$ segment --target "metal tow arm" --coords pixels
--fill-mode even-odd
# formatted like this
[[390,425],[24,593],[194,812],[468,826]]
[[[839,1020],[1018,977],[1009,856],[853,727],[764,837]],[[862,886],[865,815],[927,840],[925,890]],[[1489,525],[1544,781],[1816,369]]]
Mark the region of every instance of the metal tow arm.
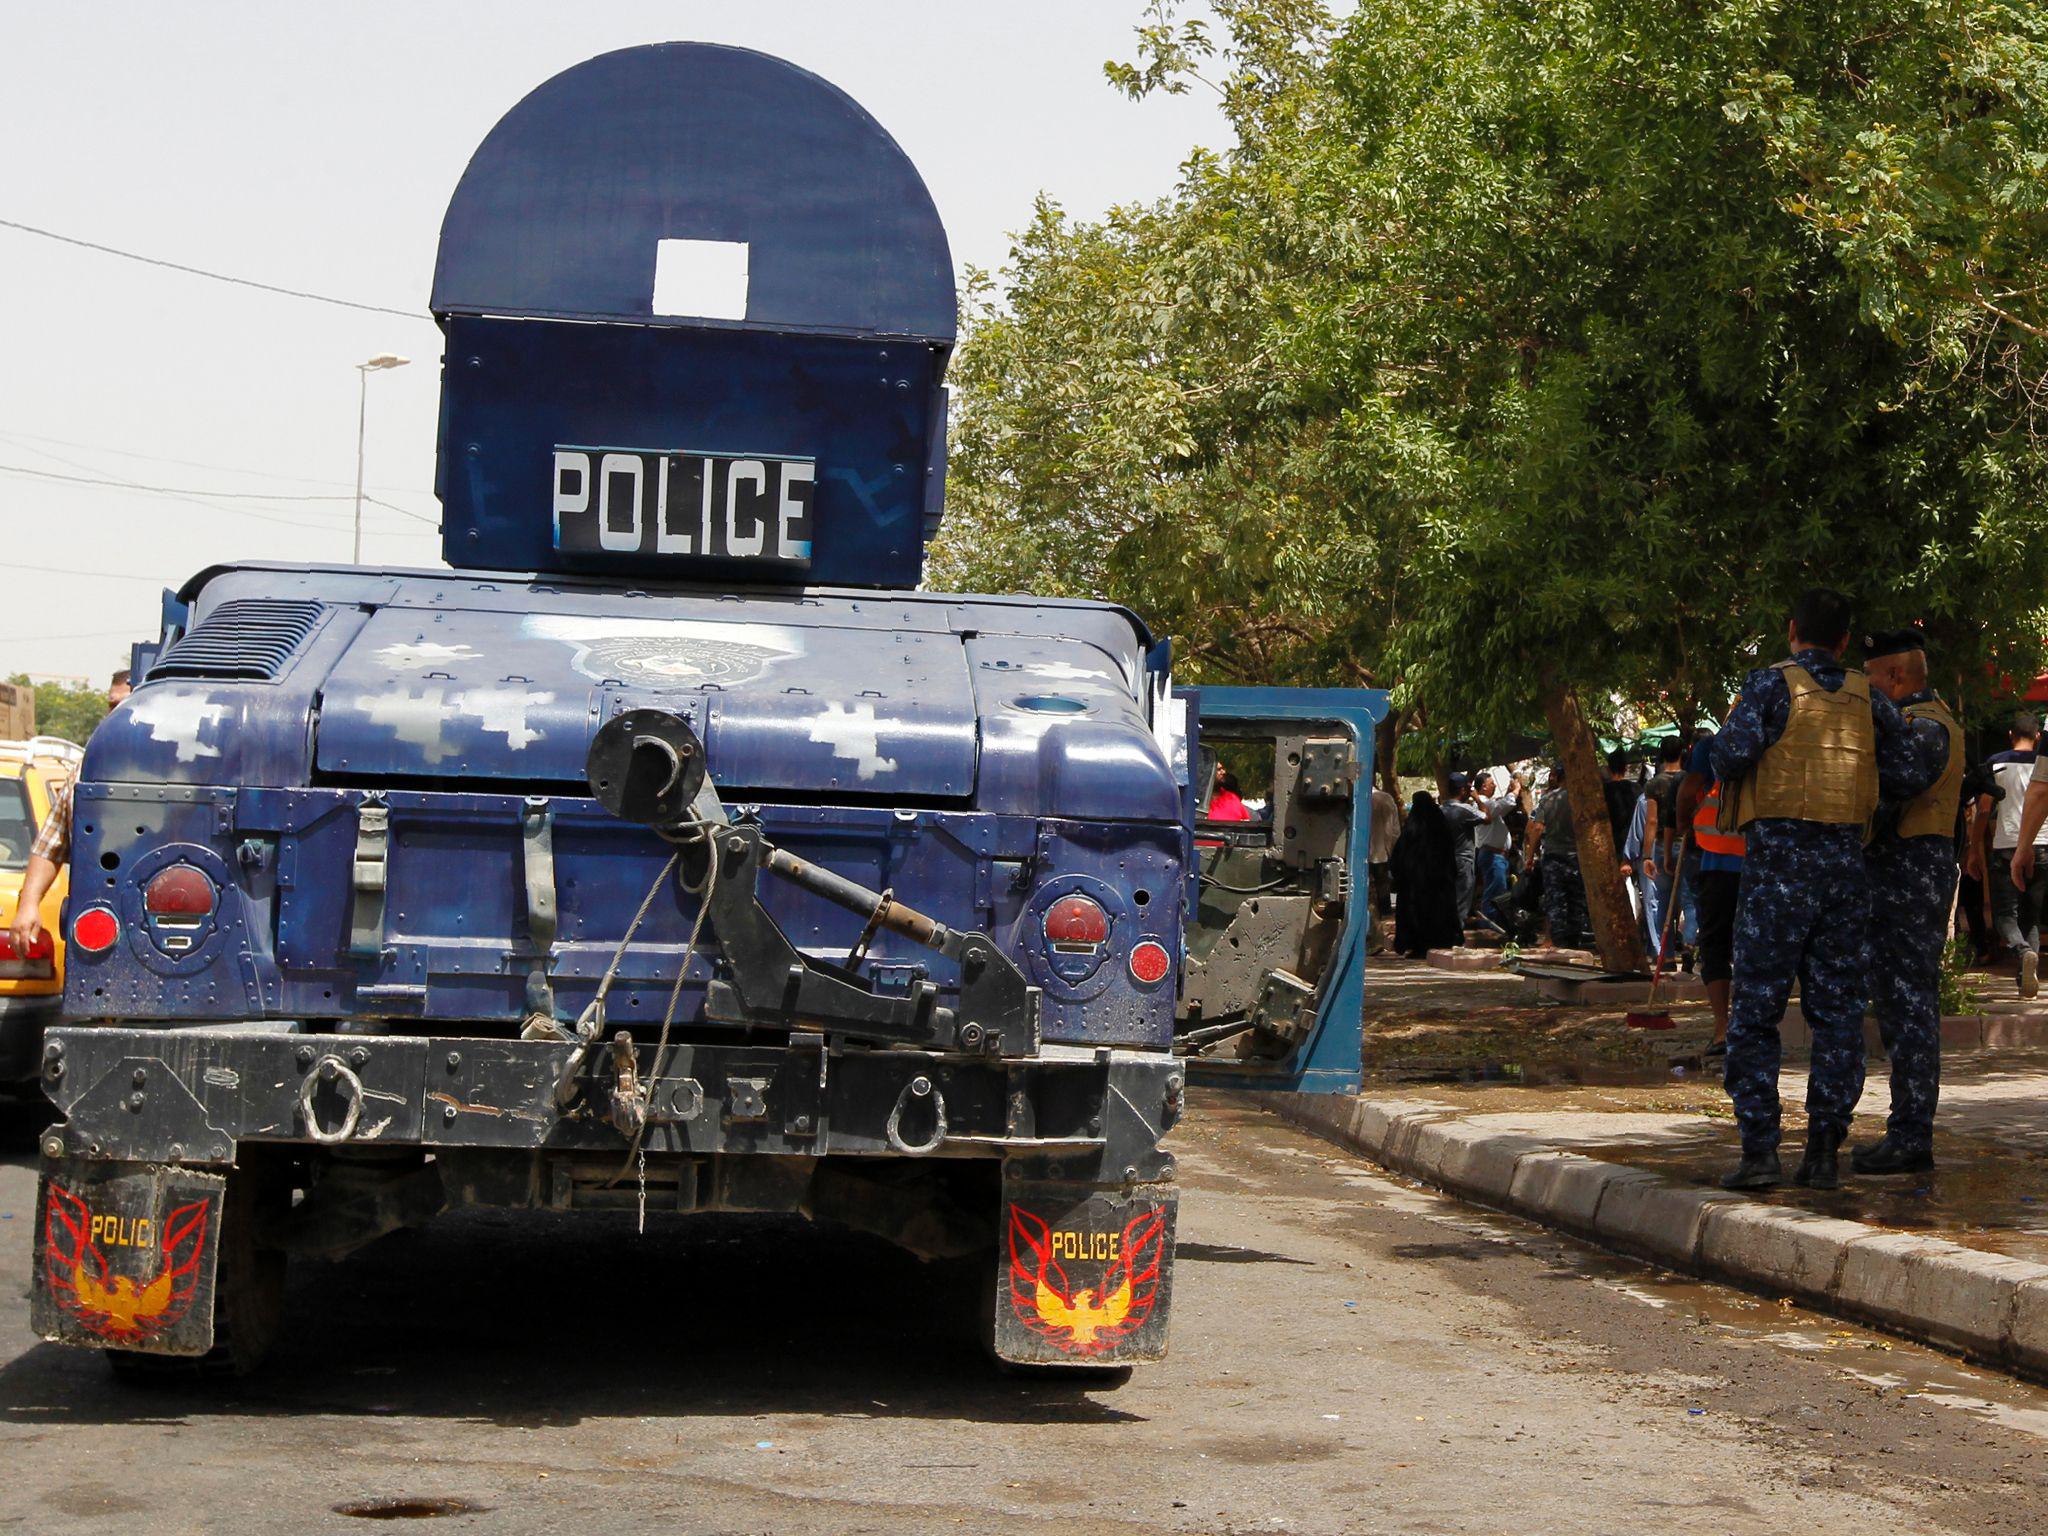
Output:
[[[639,709],[617,715],[594,736],[586,770],[594,796],[614,815],[660,829],[673,840],[686,828],[697,833],[696,845],[718,861],[708,912],[730,976],[708,983],[706,1017],[742,1024],[783,1023],[853,1038],[987,1052],[1034,1053],[1039,1045],[1039,993],[988,935],[951,929],[884,892],[877,892],[768,843],[757,827],[731,825],[705,766],[705,750],[690,722],[663,710]],[[759,881],[764,870],[957,961],[961,974],[959,1007],[940,1007],[936,985],[918,981],[904,994],[880,993],[855,971],[812,959],[796,948],[759,899]]]
[[349,953],[356,958],[375,958],[383,949],[389,853],[389,810],[380,792],[370,791],[358,805],[352,881],[353,894]]
[[558,930],[558,918],[550,801],[544,796],[527,797],[522,814],[522,840],[525,911],[534,957],[526,985],[526,1004],[530,1019],[553,1020],[554,998],[548,970]]

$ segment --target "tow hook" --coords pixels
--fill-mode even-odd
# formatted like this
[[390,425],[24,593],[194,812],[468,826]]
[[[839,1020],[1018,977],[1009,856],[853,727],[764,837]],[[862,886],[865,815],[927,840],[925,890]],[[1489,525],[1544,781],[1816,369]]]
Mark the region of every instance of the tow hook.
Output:
[[632,1139],[639,1134],[645,1122],[647,1107],[638,1076],[638,1058],[633,1039],[628,1031],[620,1030],[612,1038],[612,1061],[615,1079],[611,1094],[609,1118],[622,1135]]

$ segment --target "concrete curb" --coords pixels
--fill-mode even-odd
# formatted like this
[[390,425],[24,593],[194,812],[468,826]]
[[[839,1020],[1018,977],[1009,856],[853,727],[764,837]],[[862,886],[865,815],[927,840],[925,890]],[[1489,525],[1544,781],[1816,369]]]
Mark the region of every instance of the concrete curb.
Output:
[[1738,1194],[1677,1184],[1656,1174],[1557,1149],[1528,1136],[1486,1130],[1460,1120],[1450,1105],[1412,1100],[1377,1101],[1345,1095],[1257,1094],[1265,1108],[1388,1167],[1480,1203],[1508,1211],[1661,1265],[1800,1300],[1818,1309],[1862,1320],[1930,1344],[2037,1376],[2048,1376],[2048,1266],[1934,1239],[1758,1202]]

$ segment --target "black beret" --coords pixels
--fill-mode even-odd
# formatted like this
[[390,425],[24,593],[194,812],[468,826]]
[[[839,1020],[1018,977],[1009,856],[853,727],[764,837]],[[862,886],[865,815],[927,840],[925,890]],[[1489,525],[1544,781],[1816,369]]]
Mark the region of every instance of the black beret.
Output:
[[1861,640],[1861,649],[1866,659],[1870,659],[1926,649],[1925,633],[1917,627],[1907,627],[1897,630],[1876,632],[1864,635]]

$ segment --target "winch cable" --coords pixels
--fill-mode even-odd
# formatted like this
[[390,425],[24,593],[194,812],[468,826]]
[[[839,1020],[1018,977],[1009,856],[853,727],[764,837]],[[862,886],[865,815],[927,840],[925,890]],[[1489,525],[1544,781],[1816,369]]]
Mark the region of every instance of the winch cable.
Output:
[[1201,867],[1198,861],[1197,873],[1199,884],[1204,889],[1214,889],[1236,895],[1255,896],[1282,888],[1290,883],[1289,877],[1284,874],[1274,880],[1253,886],[1239,886],[1226,882],[1215,874],[1230,851],[1227,847],[1219,845],[1205,867]]
[[1286,876],[1257,886],[1239,886],[1230,884],[1207,874],[1199,875],[1200,885],[1205,889],[1215,889],[1229,893],[1249,896],[1262,894],[1283,888],[1290,883]]
[[[649,911],[655,898],[680,860],[682,850],[678,849],[670,855],[648,890],[607,965],[592,1001],[578,1019],[578,1033],[589,1039],[602,1029],[603,1005],[632,939]],[[595,1021],[587,1032],[583,1027],[585,1021]]]
[[[555,1092],[556,1113],[566,1108],[582,1065],[603,1029],[606,998],[633,937],[649,911],[654,900],[680,859],[680,850],[672,853],[656,877],[615,949],[591,1001],[577,1018],[573,1034],[560,1037],[573,1041],[573,1047],[557,1078]],[[560,1026],[549,1022],[549,1033],[560,1035]]]
[[[687,837],[707,844],[706,869],[701,891],[685,883],[683,888],[699,896],[699,905],[677,969],[665,1010],[650,1072],[640,1087],[634,1133],[623,1163],[604,1187],[615,1187],[631,1168],[641,1171],[640,1229],[644,1231],[645,1199],[643,1141],[654,1090],[667,1065],[672,1027],[686,975],[698,948],[718,878],[717,849],[707,847],[717,824],[698,818],[673,829],[657,829],[665,840],[678,844]],[[672,868],[681,856],[681,847],[668,863]]]

